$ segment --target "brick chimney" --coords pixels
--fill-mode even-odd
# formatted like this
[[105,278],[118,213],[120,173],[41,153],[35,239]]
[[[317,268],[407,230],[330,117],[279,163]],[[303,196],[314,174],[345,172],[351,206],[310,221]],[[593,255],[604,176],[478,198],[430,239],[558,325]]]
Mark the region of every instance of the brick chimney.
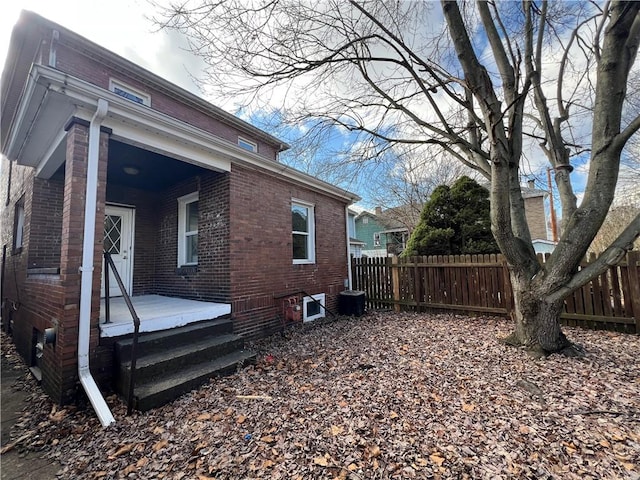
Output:
[[382,214],[382,207],[380,206],[376,206],[375,209],[375,215],[378,216]]

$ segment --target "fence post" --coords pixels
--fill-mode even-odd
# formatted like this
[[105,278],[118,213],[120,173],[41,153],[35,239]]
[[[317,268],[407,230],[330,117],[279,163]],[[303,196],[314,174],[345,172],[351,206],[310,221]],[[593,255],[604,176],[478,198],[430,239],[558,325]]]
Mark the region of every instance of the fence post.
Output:
[[632,251],[627,254],[627,263],[629,283],[629,290],[631,298],[632,313],[635,323],[635,330],[637,334],[639,332],[640,318],[640,275],[639,271],[640,267],[640,251]]
[[392,258],[391,273],[392,271],[392,286],[393,290],[394,310],[396,313],[401,311],[399,300],[400,302],[400,270],[398,264],[399,261],[398,256],[394,255]]

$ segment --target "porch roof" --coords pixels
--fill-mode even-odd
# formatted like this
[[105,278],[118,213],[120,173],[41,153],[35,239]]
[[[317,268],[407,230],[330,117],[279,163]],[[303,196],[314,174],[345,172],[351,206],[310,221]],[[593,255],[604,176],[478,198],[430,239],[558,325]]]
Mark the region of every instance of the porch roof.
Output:
[[101,126],[110,130],[112,139],[153,151],[172,158],[215,171],[230,172],[232,163],[259,169],[268,174],[302,184],[311,189],[351,203],[360,200],[359,196],[278,162],[270,161],[231,142],[143,105],[132,102],[114,93],[52,68],[41,65],[33,65],[27,86],[19,107],[7,142],[3,143],[3,153],[11,160],[16,160],[20,164],[35,167],[38,177],[50,178],[65,161],[66,148],[64,127],[72,116],[88,123],[96,110],[98,99],[105,99],[108,103],[108,111]]

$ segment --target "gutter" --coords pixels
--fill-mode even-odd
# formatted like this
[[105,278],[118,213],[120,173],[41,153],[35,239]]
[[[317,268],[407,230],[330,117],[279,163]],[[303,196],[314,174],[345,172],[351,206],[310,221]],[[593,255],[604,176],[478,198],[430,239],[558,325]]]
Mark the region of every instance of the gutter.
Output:
[[345,215],[346,237],[347,263],[348,281],[348,290],[352,290],[352,283],[351,260],[350,244],[349,225],[349,207],[348,204],[345,208]]
[[109,103],[100,97],[94,116],[90,122],[89,133],[85,205],[84,231],[81,276],[79,324],[78,343],[78,373],[80,381],[103,427],[106,427],[115,422],[114,418],[91,374],[89,366],[89,348],[92,292],[96,217],[100,128],[102,122],[106,116]]
[[[124,117],[148,131],[156,133],[172,140],[176,138],[188,146],[201,149],[203,153],[215,159],[224,159],[229,162],[229,166],[211,165],[204,163],[195,163],[205,168],[229,171],[231,163],[240,165],[305,185],[315,191],[352,203],[359,201],[359,196],[323,181],[286,165],[245,150],[232,143],[203,130],[173,118],[166,114],[124,99],[109,91],[45,66],[37,65],[34,69],[34,76],[38,82],[46,83],[53,92],[68,96],[81,106],[94,104],[96,98],[102,98],[110,102],[110,116],[106,125],[113,129],[115,136],[121,129],[121,125],[114,121]],[[172,157],[185,161],[176,153],[171,153]]]

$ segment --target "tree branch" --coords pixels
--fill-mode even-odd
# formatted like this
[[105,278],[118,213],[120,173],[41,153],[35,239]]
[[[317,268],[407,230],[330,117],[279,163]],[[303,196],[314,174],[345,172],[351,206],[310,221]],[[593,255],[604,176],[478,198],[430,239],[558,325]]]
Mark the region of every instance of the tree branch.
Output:
[[571,293],[603,273],[611,266],[616,266],[633,247],[633,243],[640,235],[640,213],[635,218],[600,256],[593,262],[573,275],[569,281],[564,284],[554,292],[546,299],[552,302],[562,300]]

